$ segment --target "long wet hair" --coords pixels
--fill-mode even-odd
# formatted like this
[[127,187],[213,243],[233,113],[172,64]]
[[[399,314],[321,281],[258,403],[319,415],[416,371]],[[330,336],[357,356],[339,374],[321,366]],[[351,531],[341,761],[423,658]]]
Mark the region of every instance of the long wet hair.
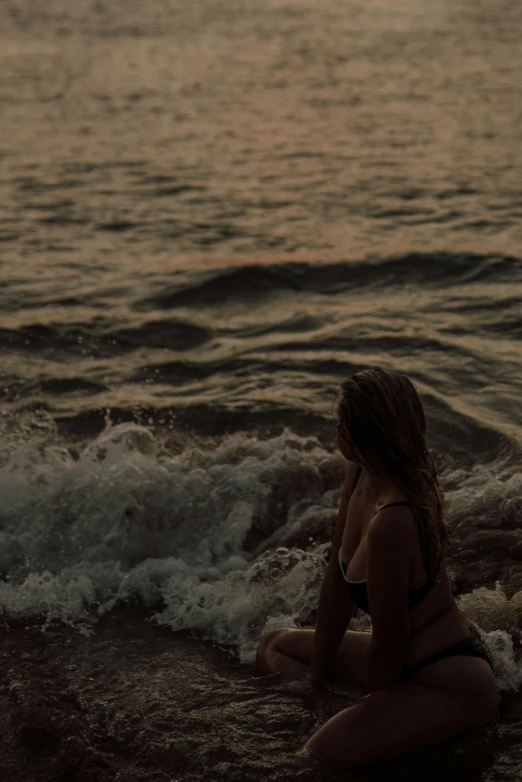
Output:
[[343,382],[335,400],[338,423],[346,426],[361,456],[361,464],[372,472],[389,477],[403,490],[412,506],[413,514],[417,522],[424,565],[430,577],[435,579],[451,534],[446,518],[447,510],[443,492],[439,484],[437,470],[426,441],[426,420],[422,404],[415,386],[405,375],[375,367],[356,372]]

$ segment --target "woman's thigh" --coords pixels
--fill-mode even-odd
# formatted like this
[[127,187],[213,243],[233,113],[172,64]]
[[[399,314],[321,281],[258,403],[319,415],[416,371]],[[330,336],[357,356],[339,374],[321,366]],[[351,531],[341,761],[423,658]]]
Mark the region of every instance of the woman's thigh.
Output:
[[334,716],[311,737],[301,751],[305,758],[310,758],[310,766],[327,771],[339,769],[351,769],[360,766],[394,759],[433,745],[475,725],[489,720],[481,719],[482,715],[474,713],[464,704],[437,690],[413,683],[394,685],[366,696],[357,703]]
[[[498,688],[488,665],[482,660],[471,657],[441,659],[416,675],[417,681],[395,684],[369,694],[352,706],[335,715],[309,739],[302,751],[324,765],[324,769],[346,769],[390,759],[413,752],[436,743],[475,725],[495,721],[498,717]],[[424,683],[418,681],[424,672]]]
[[[347,631],[344,636],[330,665],[330,671],[336,680],[362,684],[365,662],[372,633],[359,631]],[[278,653],[302,663],[309,665],[312,658],[315,634],[315,628],[290,628],[282,630],[274,630],[266,636],[267,642],[261,645],[263,654]]]

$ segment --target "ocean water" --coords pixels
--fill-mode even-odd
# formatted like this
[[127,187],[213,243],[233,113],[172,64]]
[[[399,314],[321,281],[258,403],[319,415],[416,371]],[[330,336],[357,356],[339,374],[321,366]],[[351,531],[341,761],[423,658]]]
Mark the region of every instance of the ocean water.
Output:
[[[358,780],[516,782],[522,773],[522,405],[522,94],[522,6],[510,0],[404,0],[341,4],[328,0],[168,0],[128,1],[11,0],[0,5],[0,577],[0,718],[4,739],[0,776],[13,782],[87,781],[190,782],[293,779],[288,758],[326,718],[358,699],[360,691],[332,685],[317,699],[303,682],[267,682],[253,676],[254,653],[262,633],[273,627],[312,624],[344,475],[331,406],[343,378],[370,365],[406,372],[421,395],[454,535],[447,561],[458,605],[477,623],[493,655],[502,696],[501,720],[409,758],[337,778]],[[368,619],[357,617],[353,626],[369,629]]]

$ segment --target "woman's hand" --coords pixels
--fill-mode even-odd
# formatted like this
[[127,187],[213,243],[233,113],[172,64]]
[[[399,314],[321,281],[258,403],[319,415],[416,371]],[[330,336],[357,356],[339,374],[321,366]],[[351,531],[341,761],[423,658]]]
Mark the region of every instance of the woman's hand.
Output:
[[321,676],[312,677],[310,674],[309,678],[312,688],[319,690],[319,689],[323,689],[325,684],[325,678]]
[[314,688],[321,688],[325,685],[326,675],[324,669],[315,665],[312,663],[309,669],[309,678],[311,683]]

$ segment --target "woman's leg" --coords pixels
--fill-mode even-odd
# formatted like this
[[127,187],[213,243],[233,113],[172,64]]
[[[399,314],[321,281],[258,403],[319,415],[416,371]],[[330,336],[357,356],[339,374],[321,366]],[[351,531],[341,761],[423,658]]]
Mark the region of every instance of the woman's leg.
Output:
[[306,672],[309,666],[313,645],[314,629],[310,628],[297,629],[293,628],[280,628],[267,632],[261,639],[256,655],[255,672],[260,675],[264,675],[286,671],[294,671],[299,674]]
[[[297,675],[307,673],[312,657],[315,633],[315,628],[282,628],[270,631],[263,636],[259,645],[256,658],[256,673],[263,675],[283,671],[295,671]],[[364,662],[371,637],[369,632],[347,631],[344,636],[332,661],[330,669],[335,678],[341,681],[348,681],[362,684]]]
[[[422,672],[418,676],[417,681],[395,684],[366,696],[354,705],[340,712],[323,725],[307,742],[298,754],[304,764],[317,771],[329,771],[354,768],[358,766],[384,761],[414,752],[438,742],[475,725],[496,720],[498,716],[498,697],[495,683],[488,665],[482,659],[466,657],[444,659],[430,666],[433,676],[425,669],[426,685],[419,682]],[[434,686],[438,677],[443,687]]]

